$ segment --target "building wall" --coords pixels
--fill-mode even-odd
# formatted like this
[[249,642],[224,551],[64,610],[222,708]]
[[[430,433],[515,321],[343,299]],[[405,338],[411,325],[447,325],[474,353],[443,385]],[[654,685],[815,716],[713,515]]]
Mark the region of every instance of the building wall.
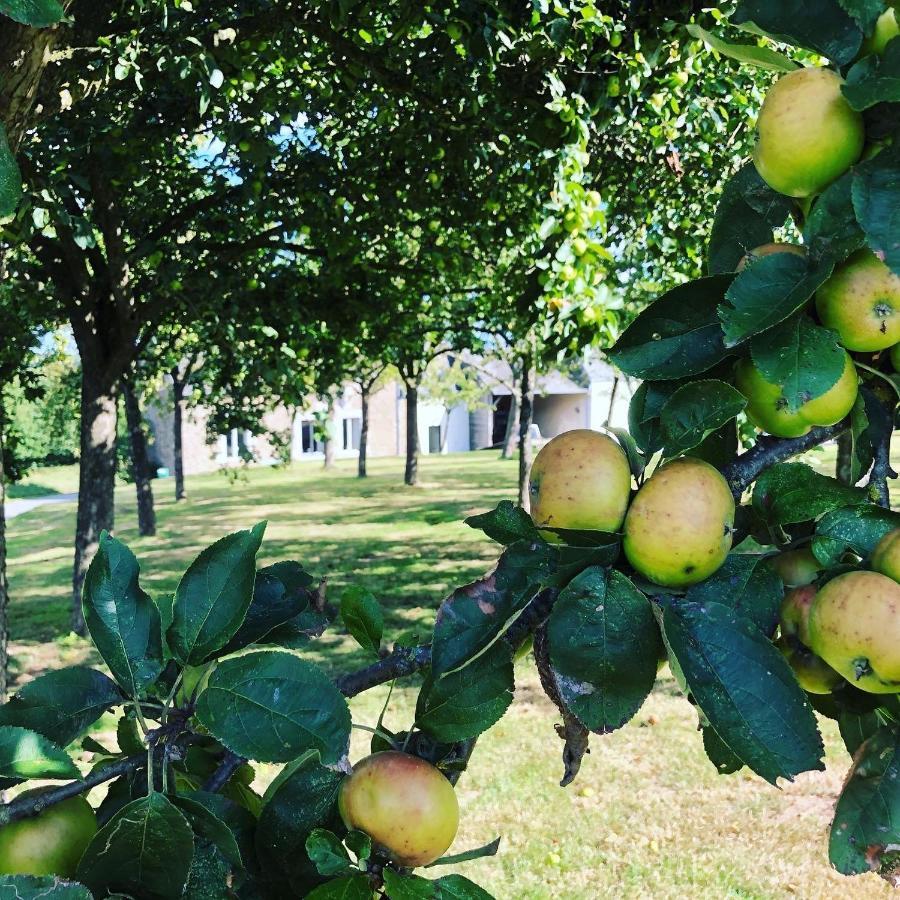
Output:
[[538,427],[543,438],[551,438],[571,429],[590,427],[590,396],[586,394],[557,394],[545,396],[535,396],[534,401],[534,412],[533,421]]

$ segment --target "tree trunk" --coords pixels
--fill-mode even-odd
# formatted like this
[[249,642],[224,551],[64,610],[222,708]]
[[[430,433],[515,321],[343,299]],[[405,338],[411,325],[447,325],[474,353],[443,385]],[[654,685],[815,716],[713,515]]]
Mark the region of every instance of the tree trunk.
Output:
[[360,385],[361,393],[361,420],[360,439],[358,455],[358,477],[363,478],[367,477],[367,450],[369,426],[369,402],[370,386],[366,384]]
[[180,380],[176,369],[171,374],[173,381],[173,444],[175,491],[175,498],[176,502],[186,499],[186,493],[184,479],[183,452],[183,403],[184,383]]
[[533,415],[533,399],[532,376],[529,361],[523,367],[520,389],[519,445],[518,500],[523,509],[529,510],[528,493],[528,476],[531,465],[532,455],[531,427]]
[[407,393],[406,398],[406,459],[404,479],[405,484],[411,486],[417,484],[419,447],[417,412],[418,396],[418,383],[406,382]]
[[9,599],[6,566],[7,549],[6,544],[5,513],[6,491],[5,456],[5,413],[2,406],[2,396],[0,396],[0,703],[6,703],[8,692],[8,611]]
[[615,374],[613,381],[610,397],[608,412],[606,419],[605,426],[609,429],[613,418],[616,398],[620,380],[619,376]]
[[334,405],[333,399],[329,398],[326,412],[325,429],[323,447],[324,457],[323,468],[330,469],[334,468],[335,454],[335,438]]
[[156,524],[150,465],[146,434],[143,427],[143,420],[138,399],[132,385],[127,379],[123,379],[122,384],[127,424],[130,438],[132,466],[136,492],[139,533],[142,536],[153,536],[156,532]]
[[852,473],[852,436],[848,431],[838,436],[837,441],[836,468],[836,479],[846,485],[851,485]]
[[511,393],[510,398],[510,407],[507,421],[503,447],[501,453],[501,459],[512,459],[517,445],[518,437],[519,413],[519,404],[515,393]]
[[83,363],[82,377],[79,496],[76,529],[71,623],[74,631],[79,634],[86,633],[81,602],[82,587],[87,570],[96,552],[101,531],[112,531],[114,527],[114,492],[116,461],[116,431],[117,415],[115,383],[92,371],[92,365]]

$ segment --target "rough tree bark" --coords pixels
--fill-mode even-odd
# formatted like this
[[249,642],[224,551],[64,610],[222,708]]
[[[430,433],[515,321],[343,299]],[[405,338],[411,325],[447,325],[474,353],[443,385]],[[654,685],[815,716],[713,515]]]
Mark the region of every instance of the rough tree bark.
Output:
[[520,507],[529,510],[528,495],[528,474],[531,466],[532,456],[531,426],[533,418],[533,389],[532,378],[533,374],[529,360],[523,363],[522,377],[520,387],[519,443],[518,499]]
[[519,419],[519,415],[520,409],[517,395],[514,391],[510,396],[510,407],[507,421],[503,447],[501,451],[501,459],[512,459],[515,453],[518,441]]
[[369,427],[369,402],[371,389],[371,385],[366,382],[360,383],[361,411],[361,419],[360,440],[358,454],[358,477],[363,478],[367,477],[367,451]]
[[139,532],[140,536],[153,536],[156,532],[156,524],[151,472],[146,434],[143,425],[143,419],[138,398],[130,379],[123,379],[121,385],[130,440],[133,475],[136,491],[137,508]]
[[174,462],[175,496],[176,502],[186,499],[183,458],[183,400],[185,383],[177,367],[170,372],[173,384],[173,452]]
[[404,478],[404,483],[410,487],[418,483],[418,458],[420,449],[418,433],[418,381],[411,379],[404,379],[406,390],[406,458]]

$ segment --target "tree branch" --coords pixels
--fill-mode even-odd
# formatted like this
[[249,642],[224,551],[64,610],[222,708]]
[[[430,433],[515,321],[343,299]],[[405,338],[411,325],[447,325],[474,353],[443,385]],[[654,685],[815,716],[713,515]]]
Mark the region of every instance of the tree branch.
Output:
[[215,793],[221,790],[239,767],[244,764],[247,760],[227,749],[216,770],[203,785],[202,790],[206,792]]

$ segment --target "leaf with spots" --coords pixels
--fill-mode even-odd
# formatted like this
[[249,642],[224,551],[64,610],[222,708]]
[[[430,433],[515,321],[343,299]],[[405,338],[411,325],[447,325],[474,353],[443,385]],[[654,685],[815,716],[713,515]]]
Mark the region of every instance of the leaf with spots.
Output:
[[0,877],[0,899],[5,900],[92,900],[92,895],[87,888],[74,882],[60,879],[54,876],[4,875]]
[[761,519],[772,525],[784,525],[810,521],[834,509],[851,504],[857,504],[866,502],[866,491],[844,485],[833,478],[820,474],[804,463],[780,463],[768,469],[755,483],[752,498],[752,507]]
[[494,510],[466,518],[464,523],[472,528],[483,531],[486,536],[503,545],[508,545],[520,540],[536,540],[538,536],[538,531],[528,513],[521,507],[508,500],[502,500]]
[[11,151],[4,126],[0,121],[0,218],[12,215],[18,206],[22,193],[22,185],[20,171]]
[[662,408],[660,418],[664,445],[663,452],[665,457],[673,457],[698,446],[710,435],[735,418],[747,404],[746,398],[731,385],[716,379],[705,379],[689,383],[676,390]]
[[877,253],[881,253],[886,264],[896,275],[900,275],[900,146],[896,142],[882,150],[874,157],[859,164],[853,170],[852,198],[857,219],[865,232],[868,246]]
[[63,18],[64,14],[63,6],[56,0],[0,0],[0,15],[5,15],[19,23],[37,28],[47,27],[55,24]]
[[860,503],[856,505],[843,506],[826,513],[816,525],[816,534],[812,543],[812,551],[822,564],[829,567],[835,565],[848,549],[863,557],[868,557],[882,537],[891,531],[900,527],[900,513],[868,503]]

